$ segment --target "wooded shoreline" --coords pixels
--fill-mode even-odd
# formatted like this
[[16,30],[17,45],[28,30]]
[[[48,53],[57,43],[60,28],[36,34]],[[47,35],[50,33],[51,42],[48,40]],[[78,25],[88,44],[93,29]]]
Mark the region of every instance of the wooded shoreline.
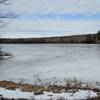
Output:
[[65,44],[63,43],[68,44],[72,44],[76,43],[77,44],[82,44],[80,43],[85,44],[83,43],[92,44],[100,44],[100,31],[97,31],[99,32],[95,34],[91,34],[79,35],[65,36],[48,37],[34,38],[0,38],[0,44],[5,43],[7,44],[10,43],[18,44],[23,43],[32,43],[34,44],[45,43],[43,44],[47,43],[60,44],[60,43]]

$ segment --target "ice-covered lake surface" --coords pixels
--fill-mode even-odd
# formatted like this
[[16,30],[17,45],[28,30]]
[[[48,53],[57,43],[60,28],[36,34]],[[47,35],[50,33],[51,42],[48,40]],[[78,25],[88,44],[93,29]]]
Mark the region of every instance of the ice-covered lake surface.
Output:
[[98,44],[0,44],[1,45],[3,50],[13,54],[14,56],[14,57],[8,60],[2,60],[0,63],[0,79],[11,79],[18,80],[22,79],[32,82],[30,81],[34,81],[34,77],[35,75],[39,75],[41,79],[52,79],[55,77],[60,80],[62,80],[65,78],[71,78],[75,77],[82,80],[95,81],[100,81],[100,45]]

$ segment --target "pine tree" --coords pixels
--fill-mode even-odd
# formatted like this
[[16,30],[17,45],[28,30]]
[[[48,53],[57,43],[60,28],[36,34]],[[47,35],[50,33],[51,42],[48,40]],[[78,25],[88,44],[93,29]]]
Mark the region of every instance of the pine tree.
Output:
[[99,32],[98,30],[97,35],[98,40],[100,40],[100,30]]

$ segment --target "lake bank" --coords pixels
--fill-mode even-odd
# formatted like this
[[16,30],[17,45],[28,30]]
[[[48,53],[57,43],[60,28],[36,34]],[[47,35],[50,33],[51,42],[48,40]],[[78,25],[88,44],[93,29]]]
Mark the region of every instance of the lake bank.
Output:
[[66,36],[62,36],[48,37],[34,38],[0,38],[0,43],[16,43],[14,44],[19,43],[19,44],[22,43],[31,43],[38,44],[41,43],[39,44],[44,43],[50,43],[55,44],[64,43],[62,44],[66,43],[64,44],[70,44],[77,43],[78,44],[82,43],[93,44],[91,43],[96,44],[100,44],[99,36],[97,32],[96,34],[88,34],[78,35]]
[[89,84],[90,83],[85,83],[81,81],[79,81],[75,79],[73,80],[66,80],[64,84],[62,85],[55,81],[48,84],[49,85],[44,85],[44,84],[37,80],[39,83],[40,84],[34,83],[36,84],[31,84],[27,83],[17,82],[1,80],[0,83],[0,97],[4,100],[3,98],[5,98],[9,100],[13,99],[14,100],[18,99],[22,100],[27,99],[38,100],[42,99],[41,100],[49,99],[47,100],[65,100],[67,99],[76,100],[74,99],[81,100],[79,99],[84,100],[82,99],[87,100],[99,100],[100,98],[100,94],[99,94],[100,92],[99,83],[95,85]]

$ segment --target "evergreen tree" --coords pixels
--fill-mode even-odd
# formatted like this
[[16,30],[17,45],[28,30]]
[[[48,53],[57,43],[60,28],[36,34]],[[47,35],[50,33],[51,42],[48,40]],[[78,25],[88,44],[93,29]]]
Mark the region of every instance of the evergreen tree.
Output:
[[99,32],[98,30],[97,35],[98,40],[100,40],[100,30]]
[[86,39],[85,43],[95,43],[95,41],[94,37],[89,34]]

